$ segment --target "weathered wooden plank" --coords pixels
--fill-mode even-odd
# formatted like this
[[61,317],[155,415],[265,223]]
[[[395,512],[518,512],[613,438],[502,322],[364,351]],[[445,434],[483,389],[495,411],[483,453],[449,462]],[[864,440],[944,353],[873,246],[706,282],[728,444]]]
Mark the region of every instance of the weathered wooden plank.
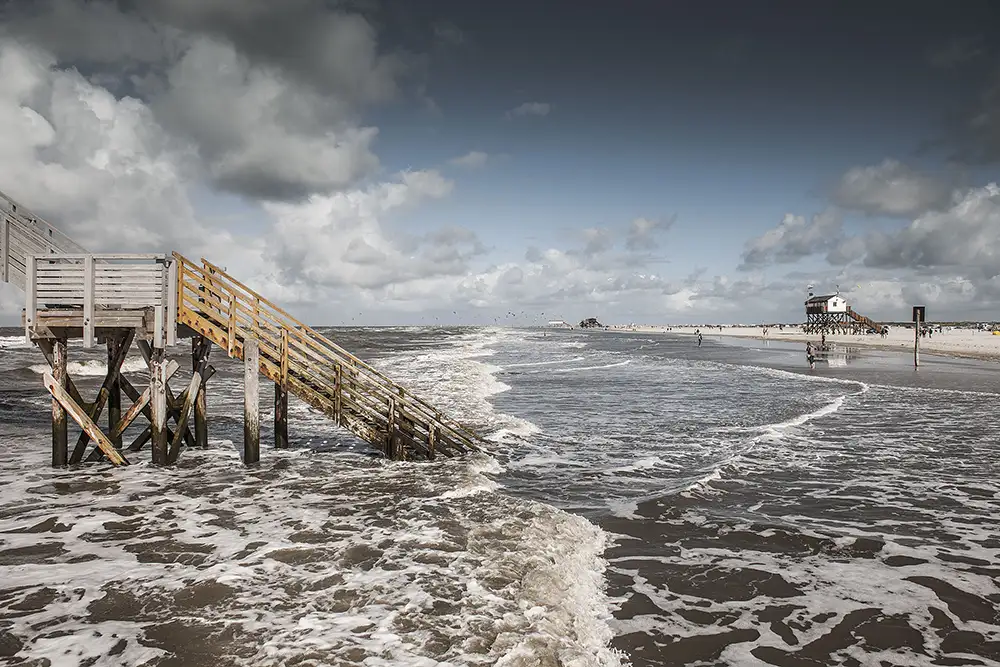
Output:
[[258,371],[259,373],[259,357],[257,341],[250,339],[245,341],[243,349],[244,367],[244,464],[253,464],[258,462],[260,455],[259,448],[260,428]]
[[115,449],[107,438],[101,431],[97,424],[90,419],[80,406],[73,402],[66,391],[56,381],[50,372],[46,371],[43,381],[46,388],[65,410],[90,436],[95,441],[102,451],[114,465],[127,465],[128,461]]
[[186,396],[180,413],[175,432],[168,451],[168,463],[175,463],[179,455],[181,442],[185,428],[186,430],[189,415],[192,411],[195,401],[200,393],[202,377],[198,372],[193,373],[186,392]]
[[[149,405],[151,396],[151,388],[147,387],[138,397],[111,430],[109,438],[113,440],[117,439],[120,440],[121,436],[140,414],[147,412],[147,406]],[[178,362],[170,360],[167,364],[167,381],[176,373],[179,368]]]
[[121,407],[121,386],[119,375],[134,336],[134,329],[122,339],[112,336],[107,337],[106,341],[107,351],[107,359],[109,374],[114,367],[113,376],[108,384],[108,426],[111,442],[118,449],[122,448],[121,432],[116,430],[122,418]]
[[[53,394],[52,405],[52,466],[60,467],[67,465],[68,447],[67,414],[61,402]],[[60,391],[64,392],[68,382],[67,365],[67,343],[65,339],[55,341],[53,348],[52,382]]]

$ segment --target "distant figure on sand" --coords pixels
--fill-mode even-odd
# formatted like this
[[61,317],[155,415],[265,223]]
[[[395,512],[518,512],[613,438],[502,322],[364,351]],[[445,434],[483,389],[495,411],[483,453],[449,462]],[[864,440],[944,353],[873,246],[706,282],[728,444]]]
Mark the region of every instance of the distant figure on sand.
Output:
[[806,349],[806,356],[810,369],[815,369],[815,361],[814,350],[811,342],[807,342]]
[[696,331],[698,338],[698,347],[701,347],[703,338],[703,336],[700,330],[696,330]]

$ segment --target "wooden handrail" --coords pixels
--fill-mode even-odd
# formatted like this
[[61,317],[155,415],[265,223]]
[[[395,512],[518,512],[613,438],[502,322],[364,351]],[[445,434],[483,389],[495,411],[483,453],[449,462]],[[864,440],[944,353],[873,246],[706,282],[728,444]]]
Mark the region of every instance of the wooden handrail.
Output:
[[[223,269],[202,258],[203,265],[211,270],[213,274],[222,276],[233,288],[241,290],[251,296],[262,304],[267,306],[292,322],[295,326],[289,329],[293,333],[308,333],[310,338],[321,343],[353,365],[365,370],[393,389],[404,389],[385,375],[288,313],[262,295],[241,283]],[[453,430],[464,433],[466,437],[473,441],[480,440],[478,436],[462,424],[444,417],[440,412],[418,397],[411,394],[409,398],[427,412],[427,416],[434,419]]]
[[[432,458],[435,453],[456,453],[481,448],[482,440],[464,425],[446,418],[437,410],[377,370],[288,313],[262,295],[241,283],[219,267],[203,259],[203,266],[198,266],[178,253],[173,253],[177,266],[177,320],[195,327],[225,349],[230,356],[243,358],[242,340],[252,337],[259,342],[261,371],[274,381],[286,383],[290,389],[312,405],[322,410],[360,436],[395,452],[397,440],[421,451]],[[382,442],[377,434],[384,430],[388,441]]]

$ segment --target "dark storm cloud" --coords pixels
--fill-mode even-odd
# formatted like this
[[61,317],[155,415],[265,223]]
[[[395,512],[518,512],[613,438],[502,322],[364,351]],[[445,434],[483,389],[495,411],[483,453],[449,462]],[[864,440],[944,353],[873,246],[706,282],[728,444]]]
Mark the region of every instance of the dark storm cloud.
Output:
[[975,36],[952,37],[932,47],[928,53],[928,60],[933,67],[946,69],[961,65],[978,58],[986,54],[985,40],[982,35],[973,35]]
[[974,164],[993,164],[1000,161],[1000,68],[997,68],[989,82],[985,84],[974,102],[965,112],[955,134],[955,140],[958,146],[952,157],[959,161]]

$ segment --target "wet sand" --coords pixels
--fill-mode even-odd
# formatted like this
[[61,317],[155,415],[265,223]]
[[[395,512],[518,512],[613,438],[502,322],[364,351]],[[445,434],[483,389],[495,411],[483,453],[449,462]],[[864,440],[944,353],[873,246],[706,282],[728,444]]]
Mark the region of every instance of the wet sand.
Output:
[[[1000,361],[1000,335],[993,335],[989,332],[966,329],[956,329],[920,338],[920,349],[922,353]],[[704,336],[722,336],[727,337],[805,343],[809,341],[818,342],[821,334],[803,332],[800,327],[770,328],[765,336],[761,327],[733,327],[725,326],[721,329],[716,326],[688,327],[673,327],[654,325],[641,325],[627,330],[643,333],[672,333],[680,335],[694,335],[699,328]],[[914,333],[912,329],[890,328],[889,335],[884,339],[878,335],[845,335],[835,334],[826,336],[826,342],[841,345],[907,352],[913,353]]]

